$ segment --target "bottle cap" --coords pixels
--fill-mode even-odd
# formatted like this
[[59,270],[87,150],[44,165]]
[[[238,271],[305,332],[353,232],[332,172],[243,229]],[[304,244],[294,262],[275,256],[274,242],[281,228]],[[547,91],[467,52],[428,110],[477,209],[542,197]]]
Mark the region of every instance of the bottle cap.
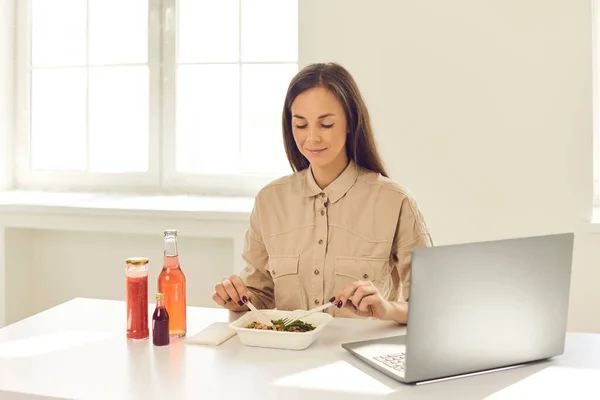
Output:
[[148,258],[144,257],[131,257],[126,259],[126,263],[132,265],[143,265],[148,264],[149,261]]
[[156,296],[156,300],[163,300],[163,302],[165,298],[165,294],[163,293],[157,293]]
[[176,237],[177,233],[177,230],[175,229],[168,229],[164,231],[164,235],[175,235]]

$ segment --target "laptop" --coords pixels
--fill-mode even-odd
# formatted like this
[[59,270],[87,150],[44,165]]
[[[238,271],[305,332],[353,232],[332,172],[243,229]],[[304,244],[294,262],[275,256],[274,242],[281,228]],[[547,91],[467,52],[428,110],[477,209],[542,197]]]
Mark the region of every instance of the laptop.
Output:
[[563,354],[566,334],[574,233],[559,234],[414,249],[412,259],[410,303],[406,334],[344,344],[341,346],[362,361],[394,379],[406,383],[415,383],[501,369],[550,358]]

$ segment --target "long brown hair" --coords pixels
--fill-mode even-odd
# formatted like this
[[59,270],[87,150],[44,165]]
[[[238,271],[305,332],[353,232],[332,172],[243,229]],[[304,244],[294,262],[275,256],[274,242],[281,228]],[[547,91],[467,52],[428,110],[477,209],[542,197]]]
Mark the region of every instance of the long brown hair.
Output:
[[318,87],[322,87],[331,91],[341,103],[345,111],[347,122],[348,135],[346,139],[346,151],[348,158],[363,168],[388,177],[375,142],[369,114],[367,107],[355,81],[348,71],[336,63],[316,63],[304,67],[291,81],[288,88],[284,103],[282,123],[284,145],[289,163],[294,171],[301,171],[309,167],[309,162],[301,153],[297,147],[293,136],[291,120],[291,106],[297,96],[307,90]]

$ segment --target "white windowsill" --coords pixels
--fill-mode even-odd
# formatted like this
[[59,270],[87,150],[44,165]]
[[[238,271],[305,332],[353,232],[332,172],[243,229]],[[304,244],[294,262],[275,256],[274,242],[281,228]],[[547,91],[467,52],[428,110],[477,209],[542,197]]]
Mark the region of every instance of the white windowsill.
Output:
[[584,230],[586,233],[599,234],[600,234],[600,208],[594,208],[591,220],[588,221],[584,223]]
[[0,192],[0,228],[60,229],[81,231],[150,234],[155,234],[165,229],[177,229],[183,234],[194,236],[241,239],[247,227],[255,198],[245,197],[215,197],[192,195],[151,195],[51,192],[9,190]]
[[214,197],[187,195],[172,196],[160,195],[140,195],[118,194],[47,192],[12,190],[10,191],[0,191],[0,213],[58,214],[71,215],[105,216],[146,217],[154,218],[158,217],[185,218],[204,220],[237,221],[247,221],[255,199],[247,197]]

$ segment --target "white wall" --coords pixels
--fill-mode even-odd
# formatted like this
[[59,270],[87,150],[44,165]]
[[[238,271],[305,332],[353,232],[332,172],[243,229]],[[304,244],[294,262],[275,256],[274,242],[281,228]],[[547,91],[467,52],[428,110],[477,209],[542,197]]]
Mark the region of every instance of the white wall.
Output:
[[301,46],[302,62],[337,61],[349,68],[357,79],[372,112],[377,138],[392,177],[409,187],[417,196],[437,244],[441,244],[568,231],[576,231],[576,242],[569,326],[572,330],[600,331],[600,238],[580,231],[583,222],[590,219],[592,207],[592,38],[590,1],[503,0],[499,1],[458,0],[452,1],[328,1],[308,0],[302,2]]
[[[10,323],[76,297],[86,297],[125,300],[125,259],[134,256],[144,256],[150,258],[149,287],[151,297],[156,291],[157,278],[162,267],[163,247],[162,231],[152,235],[132,235],[80,232],[66,232],[46,230],[7,229],[6,238],[7,265],[6,280],[9,284],[6,289],[6,322]],[[211,295],[216,282],[232,271],[233,241],[224,239],[207,239],[184,237],[179,238],[180,261],[188,282],[187,304],[197,306],[213,306]]]
[[[352,71],[368,101],[378,140],[391,176],[415,192],[437,244],[443,244],[575,230],[576,243],[569,324],[569,330],[600,332],[600,237],[580,231],[583,223],[591,216],[592,180],[592,124],[591,9],[589,1],[508,0],[489,2],[475,0],[429,1],[300,0],[300,62],[338,61]],[[124,299],[122,260],[137,253],[160,257],[161,242],[152,237],[8,230],[8,278],[19,281],[34,279],[32,286],[39,289],[26,307],[9,305],[8,322],[75,296],[89,296]],[[189,279],[193,305],[209,302],[213,283],[232,267],[230,242],[223,240],[192,239],[182,250]],[[9,302],[26,296],[11,286]],[[76,284],[66,283],[73,276]]]

